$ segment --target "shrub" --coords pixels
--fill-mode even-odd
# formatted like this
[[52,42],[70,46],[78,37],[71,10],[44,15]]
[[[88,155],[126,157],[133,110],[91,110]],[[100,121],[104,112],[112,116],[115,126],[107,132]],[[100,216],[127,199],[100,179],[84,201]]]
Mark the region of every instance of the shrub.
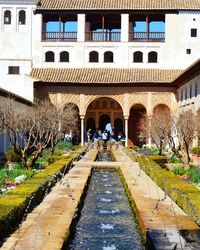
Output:
[[195,167],[191,169],[188,171],[188,173],[193,183],[197,184],[200,183],[200,169]]
[[0,198],[0,238],[4,237],[14,230],[14,229],[23,217],[27,208],[30,210],[35,206],[39,204],[44,196],[46,194],[62,175],[62,173],[66,173],[69,169],[70,165],[69,165],[72,160],[76,159],[79,155],[85,153],[84,148],[78,147],[76,151],[72,153],[68,160],[64,159],[59,160],[46,167],[45,170],[35,175],[30,179],[24,182],[13,190],[10,191],[6,194]]
[[7,161],[14,162],[20,162],[20,157],[15,153],[14,148],[13,146],[12,146],[8,148],[6,152],[6,157]]
[[178,158],[179,157],[174,154],[171,158],[170,161],[172,163],[181,163],[181,160]]
[[176,175],[184,175],[188,173],[188,172],[185,168],[181,167],[179,168],[175,168],[171,171]]
[[[137,159],[141,168],[163,189],[183,210],[197,222],[197,224],[200,224],[200,202],[199,204],[200,196],[200,190],[194,187],[193,186],[192,184],[179,179],[172,173],[162,168],[155,162],[149,159],[142,155],[140,155]],[[134,160],[135,156],[134,152],[129,149],[125,149],[125,153],[126,151],[130,157]]]
[[64,141],[60,141],[56,146],[56,149],[63,150],[68,150],[73,148],[74,146],[69,142]]

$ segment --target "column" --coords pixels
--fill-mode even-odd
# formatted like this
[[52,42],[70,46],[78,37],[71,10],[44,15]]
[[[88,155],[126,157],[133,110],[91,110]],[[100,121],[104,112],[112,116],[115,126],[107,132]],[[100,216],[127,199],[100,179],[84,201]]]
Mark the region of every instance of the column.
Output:
[[85,14],[78,14],[78,28],[77,33],[78,31],[77,36],[77,41],[82,42],[86,41],[85,40]]
[[129,40],[129,14],[121,14],[121,41],[124,42],[128,42]]
[[81,122],[81,146],[84,146],[84,116],[80,116]]
[[151,128],[152,116],[148,116],[148,132],[147,139],[148,147],[151,147]]
[[128,147],[128,116],[124,116],[125,124],[125,147]]

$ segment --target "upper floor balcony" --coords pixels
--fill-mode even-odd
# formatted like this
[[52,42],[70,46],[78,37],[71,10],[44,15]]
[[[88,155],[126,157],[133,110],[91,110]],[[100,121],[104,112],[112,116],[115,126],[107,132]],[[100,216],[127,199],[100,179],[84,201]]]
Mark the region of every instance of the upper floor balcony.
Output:
[[42,41],[55,42],[74,42],[78,41],[87,42],[165,42],[165,15],[145,15],[131,14],[133,15],[125,14],[109,14],[105,15],[101,14],[93,15],[95,14],[80,14],[76,15],[74,14],[65,16],[43,15]]

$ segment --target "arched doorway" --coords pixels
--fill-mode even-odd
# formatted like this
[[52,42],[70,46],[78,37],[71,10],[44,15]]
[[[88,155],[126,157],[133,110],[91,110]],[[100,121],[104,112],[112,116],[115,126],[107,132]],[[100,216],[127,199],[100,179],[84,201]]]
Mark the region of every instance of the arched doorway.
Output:
[[[103,131],[108,123],[111,123],[112,127],[113,127],[117,124],[117,126],[120,130],[122,129],[123,130],[124,129],[123,122],[124,121],[123,116],[123,112],[120,104],[115,100],[111,98],[107,97],[100,97],[91,102],[88,107],[86,113],[85,120],[87,121],[88,118],[92,118],[95,122],[95,128]],[[117,123],[114,121],[117,119]],[[87,124],[86,122],[86,126],[87,128]]]
[[99,118],[99,125],[98,130],[104,131],[107,124],[110,123],[110,116],[106,114],[102,114]]
[[91,128],[93,134],[96,129],[95,124],[95,119],[90,117],[90,118],[87,119],[86,128],[87,132],[89,128],[90,130]]
[[164,104],[159,104],[155,106],[153,110],[153,114],[156,114],[157,113],[162,115],[167,114],[169,115],[170,114],[170,110],[168,106]]
[[146,109],[143,105],[139,104],[136,104],[131,108],[130,113],[128,124],[128,133],[129,145],[131,145],[142,146],[145,142],[140,136],[141,132],[140,125],[141,120],[146,114]]
[[123,120],[120,118],[116,118],[114,122],[114,126],[116,134],[120,133],[118,132],[123,132],[124,131]]

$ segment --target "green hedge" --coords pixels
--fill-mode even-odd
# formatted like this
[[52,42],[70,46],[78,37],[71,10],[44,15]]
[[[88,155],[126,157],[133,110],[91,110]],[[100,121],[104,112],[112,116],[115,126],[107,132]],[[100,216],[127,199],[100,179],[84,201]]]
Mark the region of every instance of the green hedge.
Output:
[[[142,155],[140,155],[137,159],[141,168],[168,194],[180,207],[200,225],[200,190],[199,190],[192,186],[192,184],[179,179],[172,173],[166,170],[161,167],[155,162],[153,160],[149,159]],[[131,158],[134,160],[136,156],[133,150],[127,148],[125,151],[129,156]]]
[[61,177],[63,173],[67,173],[70,168],[70,163],[77,158],[80,154],[84,154],[84,148],[78,148],[77,150],[71,153],[70,157],[66,158],[61,157],[56,159],[58,160],[48,166],[41,172],[35,175],[30,179],[26,181],[0,198],[0,239],[6,236],[11,232],[12,232],[17,225],[24,217],[25,213],[27,209],[30,211],[37,205],[41,202],[45,194],[49,192],[50,190]]

